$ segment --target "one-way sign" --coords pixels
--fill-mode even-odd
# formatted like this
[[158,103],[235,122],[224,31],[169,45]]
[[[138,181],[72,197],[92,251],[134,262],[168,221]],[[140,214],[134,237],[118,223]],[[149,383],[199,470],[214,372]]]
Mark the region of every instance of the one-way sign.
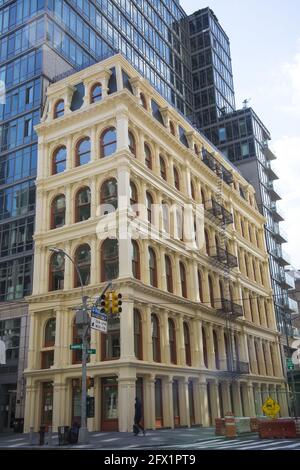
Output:
[[91,317],[91,328],[95,329],[104,333],[107,333],[107,321],[105,321],[101,319],[93,317]]
[[107,321],[107,315],[103,313],[101,313],[100,309],[99,309],[96,307],[92,307],[91,312],[92,317],[94,317],[100,319],[104,321]]

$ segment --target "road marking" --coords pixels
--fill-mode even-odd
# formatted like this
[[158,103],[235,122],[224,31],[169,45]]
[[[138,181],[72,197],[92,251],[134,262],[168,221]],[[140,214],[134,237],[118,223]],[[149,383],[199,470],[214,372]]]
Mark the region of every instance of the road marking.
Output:
[[[280,442],[274,442],[262,443],[258,442],[257,444],[257,448],[268,447],[278,446],[280,444],[280,445],[285,443],[289,443],[289,441],[282,441],[279,443]],[[240,450],[247,449],[247,446],[243,446],[239,448],[242,449]]]

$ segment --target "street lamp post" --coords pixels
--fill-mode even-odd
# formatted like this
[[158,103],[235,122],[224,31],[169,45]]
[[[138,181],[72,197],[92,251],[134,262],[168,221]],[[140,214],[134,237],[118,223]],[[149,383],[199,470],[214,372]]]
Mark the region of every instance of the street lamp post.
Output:
[[87,311],[87,297],[83,295],[83,285],[82,278],[80,272],[76,263],[63,249],[57,248],[50,248],[49,250],[55,253],[61,253],[66,256],[73,264],[77,272],[81,287],[82,309],[76,311],[76,324],[80,324],[82,327],[81,332],[82,330],[82,385],[81,408],[81,425],[79,431],[78,442],[82,444],[87,444],[89,441],[89,435],[87,425],[86,406],[87,408],[87,372],[86,368],[87,360],[87,351],[88,347],[87,340],[87,333],[90,325],[88,316]]

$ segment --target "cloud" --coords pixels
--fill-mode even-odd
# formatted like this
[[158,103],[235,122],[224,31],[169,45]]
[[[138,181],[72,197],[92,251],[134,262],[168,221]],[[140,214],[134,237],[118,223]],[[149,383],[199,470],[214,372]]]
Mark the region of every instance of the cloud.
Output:
[[278,206],[286,220],[279,225],[284,229],[288,236],[288,243],[283,247],[291,256],[291,264],[300,269],[300,247],[299,243],[300,225],[300,136],[298,137],[284,137],[273,142],[272,147],[278,159],[271,164],[280,179],[274,183],[278,189],[283,201],[278,201]]
[[296,53],[290,62],[284,63],[281,69],[280,74],[280,83],[287,98],[287,104],[282,105],[282,109],[291,114],[295,116],[300,117],[300,39],[298,40],[299,48],[299,52]]

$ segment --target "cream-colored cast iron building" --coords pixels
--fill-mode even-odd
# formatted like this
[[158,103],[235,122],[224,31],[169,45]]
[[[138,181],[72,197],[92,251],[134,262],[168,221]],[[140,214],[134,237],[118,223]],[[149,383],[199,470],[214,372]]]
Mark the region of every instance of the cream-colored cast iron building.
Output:
[[[108,335],[91,329],[90,347],[97,349],[88,362],[88,376],[95,380],[88,394],[95,397],[95,417],[87,419],[89,430],[132,430],[135,395],[141,396],[144,407],[144,421],[146,428],[200,425],[208,426],[230,409],[238,416],[255,416],[261,413],[261,402],[270,395],[280,402],[282,416],[288,414],[279,343],[274,313],[263,227],[264,219],[257,209],[253,189],[220,153],[178,113],[119,54],[52,84],[48,89],[46,106],[42,121],[36,128],[39,140],[35,242],[34,289],[29,301],[30,333],[26,389],[25,433],[33,425],[36,431],[41,424],[57,426],[80,422],[80,353],[70,350],[70,345],[80,341],[74,322],[75,309],[81,302],[80,284],[72,263],[60,254],[49,251],[51,247],[63,249],[77,262],[84,284],[84,294],[95,300],[111,278],[115,289],[124,296],[120,318],[110,317]],[[132,228],[132,237],[125,235],[124,226],[126,219]],[[188,237],[195,224],[197,237]],[[201,223],[201,213],[205,222],[205,232]]]

